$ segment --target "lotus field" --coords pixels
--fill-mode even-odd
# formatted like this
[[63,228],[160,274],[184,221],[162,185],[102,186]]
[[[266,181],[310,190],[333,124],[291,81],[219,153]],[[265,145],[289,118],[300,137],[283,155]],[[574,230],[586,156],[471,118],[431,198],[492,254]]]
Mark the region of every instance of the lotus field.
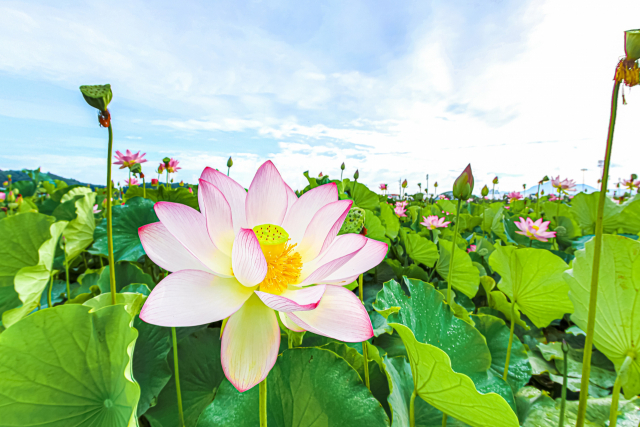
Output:
[[[439,188],[437,183],[417,194],[388,195],[388,184],[358,182],[359,172],[346,179],[344,162],[329,175],[303,173],[309,185],[294,189],[281,178],[276,159],[261,164],[247,189],[233,179],[234,161],[205,168],[196,184],[171,185],[180,176],[180,159],[164,158],[158,164],[114,139],[109,103],[113,95],[110,85],[80,87],[82,97],[99,113],[97,123],[105,128],[107,186],[70,185],[39,170],[24,170],[30,179],[7,179],[0,193],[0,426],[305,427],[364,426],[369,427],[486,426],[490,427],[640,426],[640,363],[637,346],[640,339],[640,180],[633,174],[617,192],[607,191],[619,88],[639,84],[640,31],[625,32],[625,55],[616,68],[601,190],[590,194],[578,191],[570,176],[541,177],[537,191],[528,196],[516,191],[499,198],[492,192],[500,177],[486,183],[474,181],[472,164],[461,171],[452,188]],[[129,171],[126,185],[115,188],[110,176],[114,167]],[[549,180],[554,193],[539,190]]]

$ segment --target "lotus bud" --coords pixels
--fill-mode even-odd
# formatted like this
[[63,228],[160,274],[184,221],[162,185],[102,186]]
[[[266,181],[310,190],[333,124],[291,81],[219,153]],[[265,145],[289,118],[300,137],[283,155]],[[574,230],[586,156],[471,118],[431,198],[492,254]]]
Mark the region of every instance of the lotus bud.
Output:
[[406,188],[408,184],[406,178],[402,183],[402,188]]
[[437,180],[434,184],[434,187],[437,188],[438,187],[438,183]]
[[321,171],[318,176],[319,178],[323,177],[323,173]]
[[547,182],[551,179],[546,175],[545,175],[541,182]]
[[9,191],[7,195],[6,200],[9,203],[11,203],[15,201],[15,199],[16,199],[13,191]]
[[7,174],[8,181],[9,183],[12,182],[12,176],[10,173],[8,176]]
[[190,186],[188,189],[189,193],[193,194],[193,190]]
[[231,156],[230,156],[227,162],[227,167],[229,168],[233,166],[233,161]]
[[146,178],[145,177],[144,173],[140,172],[139,174],[142,179]]
[[523,190],[526,190],[526,184],[521,185],[523,186]]
[[497,175],[493,180],[492,183],[495,185],[497,185],[499,182]]
[[345,169],[345,163],[343,162],[340,167],[343,172]]
[[541,195],[544,195],[545,193],[544,189],[541,190]]
[[182,179],[179,184],[179,186],[183,187],[184,186],[184,182]]
[[166,157],[164,158],[163,159],[164,166],[166,169],[169,165],[171,158],[167,157]]
[[159,182],[158,179],[153,178],[151,181],[151,184],[154,186],[158,185]]
[[456,180],[453,187],[453,196],[458,199],[467,200],[471,196],[474,186],[474,180],[470,164],[469,164],[462,173]]
[[559,237],[565,236],[567,233],[567,231],[565,227],[561,226],[557,226],[555,229],[556,235]]
[[481,191],[481,195],[484,197],[488,196],[489,192],[489,190],[486,184],[482,189]]
[[[569,352],[569,346],[567,342],[563,339],[561,347],[561,349],[565,355]],[[566,361],[566,358],[565,359]]]
[[4,181],[3,184],[3,186],[6,186],[4,187],[8,186],[9,182],[8,181]]
[[357,180],[359,177],[359,170],[356,170],[355,174],[354,172],[354,180]]
[[112,99],[112,93],[111,88],[109,83],[105,85],[86,85],[80,86],[80,90],[86,102],[91,106],[97,109],[102,112],[106,112],[109,104]]
[[640,58],[640,28],[635,30],[631,30],[625,31],[625,52],[627,60],[635,61]]
[[489,253],[488,249],[487,248],[483,248],[477,251],[478,255],[482,256],[483,257],[487,256]]

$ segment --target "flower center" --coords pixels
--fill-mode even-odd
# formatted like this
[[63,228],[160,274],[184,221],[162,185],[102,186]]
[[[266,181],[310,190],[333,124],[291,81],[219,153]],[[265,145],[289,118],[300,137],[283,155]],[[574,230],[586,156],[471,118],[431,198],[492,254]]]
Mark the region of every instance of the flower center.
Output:
[[300,254],[294,251],[295,246],[288,243],[289,239],[289,235],[282,227],[271,224],[263,224],[253,228],[267,262],[268,270],[264,280],[259,285],[261,291],[276,294],[280,294],[286,290],[289,284],[293,284],[298,280],[302,266]]

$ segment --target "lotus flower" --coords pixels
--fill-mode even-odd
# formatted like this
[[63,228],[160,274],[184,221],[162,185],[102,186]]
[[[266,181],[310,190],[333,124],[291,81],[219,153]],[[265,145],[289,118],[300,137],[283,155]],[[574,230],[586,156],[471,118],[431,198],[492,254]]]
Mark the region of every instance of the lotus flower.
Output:
[[510,203],[516,200],[520,200],[523,199],[523,195],[519,192],[511,192],[507,194],[507,196],[509,199],[509,203]]
[[157,168],[157,173],[159,174],[163,174],[165,169],[165,166],[163,162],[162,161],[159,165],[158,170]]
[[565,179],[561,181],[560,182],[560,177],[559,174],[556,178],[552,178],[551,181],[552,186],[558,190],[558,191],[565,192],[572,192],[576,191],[575,188],[576,184],[574,180]]
[[158,179],[152,178],[151,182],[152,186],[157,186],[159,183]]
[[99,208],[98,204],[95,204],[93,207],[93,213],[96,214],[100,213],[102,211]]
[[133,178],[130,178],[126,181],[125,182],[126,185],[131,186],[136,186],[140,183],[138,181],[135,177],[131,177]]
[[543,242],[547,242],[549,238],[553,238],[556,237],[556,232],[551,232],[547,231],[550,221],[543,222],[542,217],[534,222],[529,218],[523,219],[525,218],[519,217],[519,222],[515,222],[516,227],[520,230],[515,233],[526,236],[531,239],[538,240]]
[[406,213],[406,209],[404,205],[398,204],[397,203],[394,209],[395,214],[399,217],[407,217]]
[[170,173],[174,173],[178,171],[177,170],[181,169],[181,167],[178,167],[179,161],[172,158],[171,158],[168,163],[168,164],[165,165],[166,170]]
[[143,163],[148,161],[144,157],[147,153],[140,155],[140,151],[134,154],[130,150],[126,149],[126,154],[123,155],[120,151],[116,151],[115,158],[118,160],[112,164],[121,165],[119,169],[129,168],[138,163]]
[[471,245],[467,248],[467,252],[469,253],[474,252],[476,252],[477,248],[477,246],[472,244],[473,245]]
[[360,342],[373,337],[373,329],[366,310],[356,295],[340,285],[352,283],[360,274],[379,264],[387,253],[387,244],[356,234],[337,235],[353,203],[349,200],[340,200],[336,184],[330,183],[316,187],[298,198],[284,181],[271,161],[267,161],[258,170],[247,192],[239,183],[212,168],[206,168],[200,177],[198,196],[200,212],[182,204],[166,202],[156,202],[154,209],[160,221],[140,227],[139,234],[146,253],[157,265],[173,273],[156,285],[140,313],[140,319],[152,324],[177,327],[207,324],[228,318],[222,337],[221,360],[224,374],[240,392],[248,390],[265,378],[276,361],[280,342],[280,330],[276,315],[290,330],[311,332],[345,342]]
[[380,184],[379,187],[380,190],[385,191],[387,190],[387,184]]
[[0,192],[0,201],[4,201],[6,198],[6,193],[2,192]]
[[423,220],[420,224],[430,230],[433,230],[437,228],[447,228],[451,221],[445,221],[446,218],[443,217],[441,218],[435,215],[430,216],[426,217],[423,216]]
[[549,197],[549,201],[560,201],[564,199],[560,197],[558,197],[554,194],[553,194]]

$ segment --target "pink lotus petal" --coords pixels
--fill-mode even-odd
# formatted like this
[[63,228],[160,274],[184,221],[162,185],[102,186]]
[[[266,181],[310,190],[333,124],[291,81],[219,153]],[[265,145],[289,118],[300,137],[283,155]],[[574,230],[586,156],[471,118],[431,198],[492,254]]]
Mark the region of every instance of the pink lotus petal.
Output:
[[201,210],[204,214],[209,235],[216,247],[229,256],[231,255],[235,236],[231,209],[226,199],[217,187],[207,181],[200,179],[198,193]]
[[319,283],[352,260],[365,245],[368,239],[366,237],[356,234],[350,234],[342,236],[338,236],[334,242],[323,254],[318,262],[310,261],[311,266],[306,272],[302,271],[301,277],[305,278],[298,284],[302,286]]
[[327,204],[338,201],[338,193],[336,183],[330,183],[312,189],[301,196],[292,207],[290,207],[284,220],[282,226],[290,236],[292,243],[299,243],[302,239],[307,228],[316,213]]
[[280,343],[280,330],[274,310],[261,303],[263,302],[254,293],[240,309],[229,318],[223,333],[221,345],[221,357],[222,367],[226,377],[240,393],[251,388],[266,378],[276,361]]
[[373,338],[373,330],[369,316],[364,306],[354,293],[345,288],[337,286],[327,286],[324,294],[316,310],[287,313],[289,317],[299,326],[311,332],[346,342],[361,342]]
[[234,228],[236,234],[241,228],[247,228],[246,222],[245,205],[247,193],[243,187],[235,181],[224,174],[209,167],[206,167],[200,178],[214,185],[225,197],[231,209]]
[[376,266],[384,260],[388,250],[388,246],[386,243],[367,238],[365,246],[347,263],[322,281],[321,283],[340,284],[348,284],[353,282],[354,278]]
[[333,242],[345,219],[347,214],[353,203],[351,200],[340,200],[326,205],[317,212],[309,224],[301,241],[298,247],[298,251],[301,256],[303,264],[314,259]]
[[253,293],[252,289],[246,288],[232,278],[223,278],[198,270],[182,270],[171,274],[161,281],[153,290],[147,299],[140,313],[140,318],[148,323],[161,326],[181,327],[201,325],[221,320],[231,315],[238,310]]
[[326,285],[318,285],[305,288],[298,290],[288,290],[279,295],[272,294],[260,291],[255,291],[255,294],[269,307],[280,312],[306,311],[315,309],[319,303],[325,291]]
[[209,236],[207,231],[205,218],[198,212],[192,208],[182,204],[167,202],[159,202],[154,205],[154,209],[158,217],[162,223],[167,229],[187,250],[216,274],[225,277],[232,277],[233,273],[231,269],[231,258],[226,255],[215,247]]
[[138,229],[141,242],[147,256],[155,263],[162,268],[170,272],[182,270],[201,270],[210,273],[214,273],[200,261],[179,242],[167,229],[160,221],[143,226]]
[[258,225],[267,224],[281,225],[286,213],[288,204],[288,198],[285,184],[276,168],[271,161],[266,161],[258,170],[249,188],[247,196],[245,208],[247,223],[248,227],[252,228]]
[[306,330],[297,325],[289,318],[287,314],[282,312],[278,312],[278,314],[282,323],[283,323],[285,327],[295,332],[303,332]]
[[260,246],[259,242],[252,229],[241,229],[234,241],[232,253],[232,263],[234,275],[240,283],[248,287],[252,287],[257,285],[264,280],[267,273],[268,268],[266,260]]
[[287,194],[287,214],[289,210],[298,199],[298,197],[294,191],[292,190],[290,186],[285,183],[285,187]]

